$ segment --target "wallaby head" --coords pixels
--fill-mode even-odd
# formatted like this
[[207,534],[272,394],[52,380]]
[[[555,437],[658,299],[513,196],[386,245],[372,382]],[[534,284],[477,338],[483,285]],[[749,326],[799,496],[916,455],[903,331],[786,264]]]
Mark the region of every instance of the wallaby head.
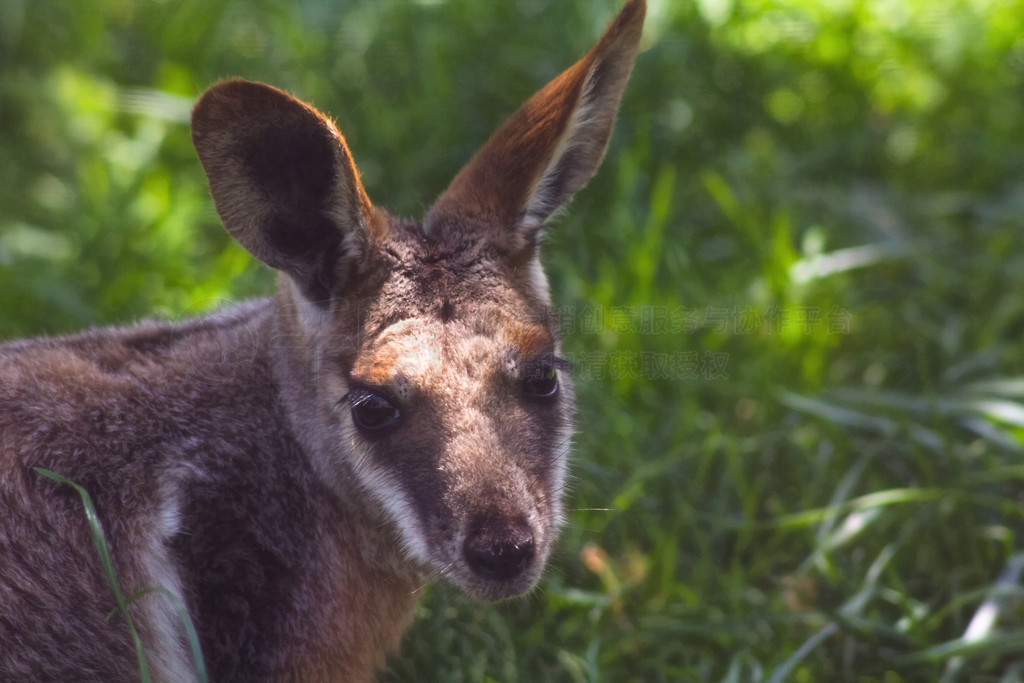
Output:
[[406,556],[430,574],[443,575],[474,597],[496,599],[524,592],[537,582],[560,526],[574,406],[568,363],[560,358],[546,280],[538,261],[538,238],[549,218],[593,175],[602,157],[637,49],[645,8],[643,0],[630,0],[593,49],[524,104],[474,156],[420,222],[396,218],[370,203],[344,138],[329,119],[309,105],[266,84],[226,81],[209,88],[194,109],[191,132],[219,213],[229,233],[258,259],[283,272],[277,299],[284,323],[275,351],[286,374],[281,386],[293,421],[322,478],[343,497],[354,488],[367,496],[398,530]]
[[[241,81],[220,82],[203,95],[193,111],[192,136],[223,223],[239,244],[280,273],[277,295],[179,323],[151,322],[0,345],[0,680],[136,680],[149,659],[153,680],[190,681],[204,662],[213,680],[368,680],[398,644],[425,578],[446,577],[471,596],[490,601],[522,593],[537,583],[563,519],[563,494],[575,406],[568,362],[561,359],[559,337],[538,252],[541,234],[553,215],[594,173],[603,155],[638,45],[645,9],[644,0],[630,0],[592,50],[518,109],[479,150],[419,221],[394,217],[371,203],[345,141],[332,122],[312,107],[268,85]],[[46,470],[72,481],[92,496],[94,515],[87,520],[76,492],[43,476]],[[193,621],[195,640],[181,623],[180,604]],[[111,599],[130,595],[111,620]],[[102,527],[110,544],[93,535]]]

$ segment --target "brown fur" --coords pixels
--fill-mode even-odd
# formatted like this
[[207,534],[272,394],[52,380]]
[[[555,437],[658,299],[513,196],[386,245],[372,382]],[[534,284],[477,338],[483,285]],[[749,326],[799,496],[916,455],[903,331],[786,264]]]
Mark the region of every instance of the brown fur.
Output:
[[[152,323],[0,345],[0,680],[135,680],[139,672],[124,618],[105,618],[114,605],[76,492],[33,471],[41,466],[74,480],[92,495],[124,594],[159,585],[181,597],[196,627],[213,680],[366,680],[379,670],[410,620],[417,590],[428,577],[444,576],[472,596],[490,601],[524,592],[536,583],[557,536],[574,404],[571,382],[560,360],[544,276],[536,260],[536,234],[547,214],[586,181],[599,162],[636,49],[644,8],[642,0],[631,0],[591,53],[524,105],[479,152],[430,211],[424,225],[393,217],[370,203],[344,140],[331,122],[305,103],[269,86],[233,80],[210,88],[193,111],[193,137],[225,227],[252,254],[282,271],[276,296],[182,323]],[[156,680],[186,680],[196,675],[172,600],[153,592],[130,606]],[[373,417],[397,415],[378,430]]]

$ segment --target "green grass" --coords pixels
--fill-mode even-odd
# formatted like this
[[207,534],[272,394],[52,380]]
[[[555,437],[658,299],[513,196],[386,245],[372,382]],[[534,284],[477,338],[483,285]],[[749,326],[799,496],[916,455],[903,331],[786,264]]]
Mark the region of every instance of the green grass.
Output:
[[[539,592],[495,607],[473,604],[445,585],[429,590],[402,650],[389,664],[388,680],[1015,681],[1023,678],[1024,334],[1024,4],[955,0],[857,3],[652,1],[646,37],[604,167],[552,232],[544,255],[567,329],[566,352],[576,363],[581,404],[569,527]],[[149,314],[184,315],[269,289],[270,279],[221,230],[187,135],[188,103],[220,76],[241,75],[286,87],[338,117],[375,202],[417,216],[507,112],[584,51],[616,8],[616,2],[303,2],[74,3],[12,0],[0,13],[0,269],[0,338],[54,332]]]
[[114,568],[105,534],[91,497],[87,490],[65,477],[50,470],[38,467],[33,470],[43,476],[65,485],[71,486],[80,496],[83,506],[83,511],[101,568],[110,588],[116,607],[107,615],[108,620],[118,613],[124,619],[136,651],[140,678],[143,683],[149,683],[152,679],[149,671],[148,660],[140,637],[136,629],[129,609],[132,603],[141,598],[151,595],[162,595],[173,602],[182,621],[187,641],[194,664],[197,683],[205,683],[209,680],[197,633],[180,596],[173,593],[163,586],[145,587],[125,597]]

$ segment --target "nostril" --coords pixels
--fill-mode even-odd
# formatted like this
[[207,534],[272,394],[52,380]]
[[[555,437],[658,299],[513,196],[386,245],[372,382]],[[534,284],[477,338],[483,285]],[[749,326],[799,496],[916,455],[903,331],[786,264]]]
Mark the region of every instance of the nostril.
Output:
[[475,528],[467,537],[464,546],[464,553],[468,564],[473,571],[484,578],[504,580],[511,579],[519,574],[530,564],[535,552],[533,534],[524,524],[515,523],[510,525],[486,525]]

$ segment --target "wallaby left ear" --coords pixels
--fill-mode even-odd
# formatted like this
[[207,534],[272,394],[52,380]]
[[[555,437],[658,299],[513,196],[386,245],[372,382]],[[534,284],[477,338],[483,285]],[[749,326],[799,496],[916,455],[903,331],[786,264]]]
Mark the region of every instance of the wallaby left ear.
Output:
[[594,47],[580,60],[529,99],[499,129],[460,172],[430,210],[423,224],[428,235],[442,237],[448,232],[461,230],[465,218],[493,233],[487,237],[514,255],[534,246],[537,234],[551,215],[591,178],[604,155],[624,88],[634,64],[646,10],[645,0],[629,0]]
[[364,259],[368,247],[387,230],[366,195],[346,142],[331,121],[311,106],[269,85],[233,79],[212,86],[198,101],[192,115],[192,139],[209,180],[215,205],[228,232],[255,257],[289,275],[306,298],[324,308]]

